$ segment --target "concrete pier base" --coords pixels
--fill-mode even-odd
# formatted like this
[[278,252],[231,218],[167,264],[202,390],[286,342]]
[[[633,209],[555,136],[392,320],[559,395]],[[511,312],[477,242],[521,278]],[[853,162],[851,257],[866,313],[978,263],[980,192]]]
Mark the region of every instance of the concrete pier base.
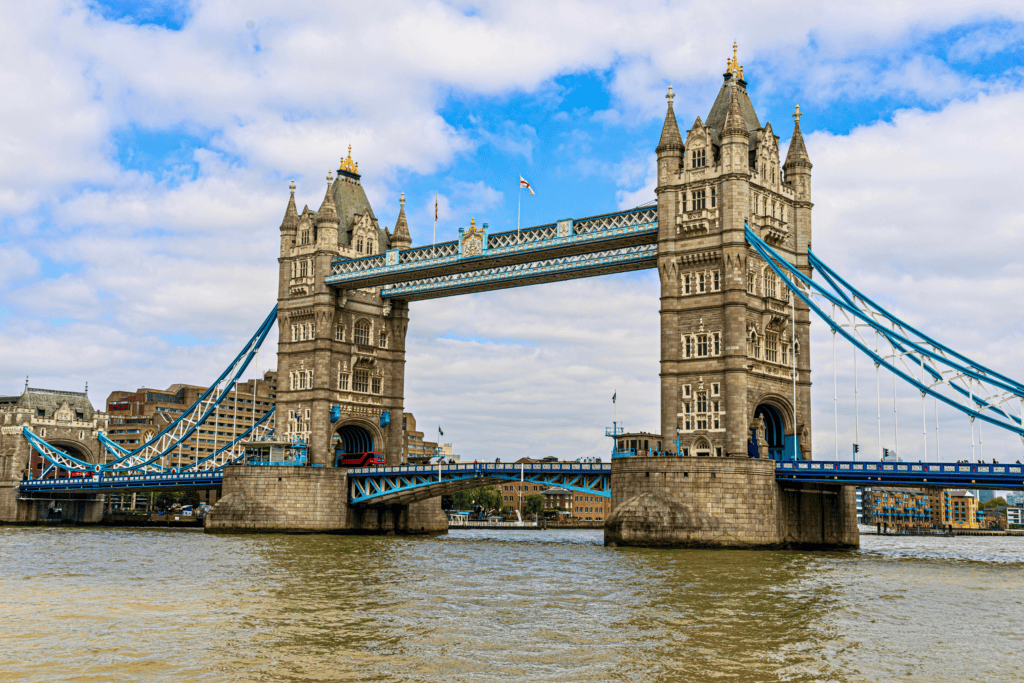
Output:
[[20,481],[0,481],[0,523],[29,525],[58,523],[79,524],[98,524],[102,521],[105,498],[104,494],[63,492],[45,493],[34,493],[29,497],[21,495],[19,489]]
[[784,489],[776,483],[773,460],[747,458],[631,457],[613,460],[611,483],[613,509],[605,524],[605,545],[613,546],[735,548],[855,548],[860,546],[853,487],[825,486],[806,488],[788,485]]
[[276,466],[236,466],[225,468],[222,497],[206,516],[205,531],[209,533],[335,533],[392,535],[448,533],[448,523],[437,498],[406,505],[372,506],[348,506],[347,473],[344,468]]

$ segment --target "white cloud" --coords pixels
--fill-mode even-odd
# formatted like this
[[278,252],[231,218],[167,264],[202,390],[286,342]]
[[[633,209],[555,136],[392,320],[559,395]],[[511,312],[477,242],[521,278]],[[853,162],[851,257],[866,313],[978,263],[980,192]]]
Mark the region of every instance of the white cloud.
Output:
[[[211,377],[263,318],[275,294],[277,225],[285,208],[287,179],[298,178],[300,205],[320,206],[327,168],[352,143],[371,201],[381,215],[396,214],[399,177],[449,173],[461,157],[487,144],[530,158],[548,134],[535,122],[515,117],[455,125],[446,120],[446,106],[472,110],[474,100],[530,93],[551,104],[565,95],[551,80],[576,73],[606,77],[612,106],[596,114],[577,107],[572,118],[598,117],[609,125],[627,127],[663,113],[665,81],[706,113],[732,39],[740,40],[741,61],[761,66],[757,86],[793,85],[824,103],[884,95],[921,99],[939,111],[909,111],[844,136],[814,135],[807,140],[815,166],[816,245],[823,256],[868,291],[899,301],[901,313],[1011,374],[1020,373],[1017,307],[1024,271],[1019,262],[1022,215],[1015,203],[1019,137],[1013,127],[1022,103],[1014,80],[989,82],[914,51],[922,37],[967,22],[1022,18],[1020,2],[961,3],[749,4],[742,25],[699,4],[577,2],[464,6],[457,3],[329,4],[309,2],[245,7],[225,2],[197,3],[181,32],[104,20],[82,2],[7,3],[0,10],[0,125],[6,133],[0,143],[0,307],[10,311],[0,332],[0,379],[14,391],[25,371],[59,389],[92,378],[95,394],[146,383],[156,386]],[[649,273],[415,304],[410,352],[409,407],[421,417],[457,421],[465,447],[493,457],[489,444],[502,444],[502,454],[558,448],[560,455],[599,453],[608,446],[591,430],[607,421],[609,389],[618,390],[628,427],[657,429],[657,282]],[[617,179],[617,204],[631,207],[653,198],[654,166],[649,155],[593,148],[581,137],[566,146],[567,168]],[[184,172],[126,170],[118,163],[114,137],[123,130],[192,133],[201,140]],[[503,195],[486,184],[453,176],[440,197],[442,225],[494,206]],[[978,32],[952,49],[957,59],[970,60],[1018,44],[1015,30]],[[408,211],[419,243],[433,226],[429,200]],[[167,330],[210,341],[210,346],[188,348],[163,340]],[[68,266],[68,273],[42,275],[41,260]],[[57,328],[47,317],[70,317],[80,321]]]

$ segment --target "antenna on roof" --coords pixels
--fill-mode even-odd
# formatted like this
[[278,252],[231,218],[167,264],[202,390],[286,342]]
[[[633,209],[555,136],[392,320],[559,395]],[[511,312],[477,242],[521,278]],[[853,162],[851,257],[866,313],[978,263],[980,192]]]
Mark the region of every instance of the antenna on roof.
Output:
[[25,386],[25,393],[27,393],[29,384],[29,377],[30,376],[26,375]]
[[88,382],[86,382],[85,385],[85,394],[88,394]]

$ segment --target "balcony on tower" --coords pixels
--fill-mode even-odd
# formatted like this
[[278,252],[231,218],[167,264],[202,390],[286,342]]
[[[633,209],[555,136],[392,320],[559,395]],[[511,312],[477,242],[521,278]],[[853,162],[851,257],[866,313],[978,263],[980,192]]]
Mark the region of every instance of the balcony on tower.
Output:
[[752,216],[749,222],[753,228],[761,237],[765,241],[774,246],[778,246],[784,244],[789,237],[790,231],[787,223],[781,219],[770,216]]
[[676,219],[677,235],[690,236],[709,233],[718,227],[719,216],[719,212],[717,208],[704,208],[676,214]]

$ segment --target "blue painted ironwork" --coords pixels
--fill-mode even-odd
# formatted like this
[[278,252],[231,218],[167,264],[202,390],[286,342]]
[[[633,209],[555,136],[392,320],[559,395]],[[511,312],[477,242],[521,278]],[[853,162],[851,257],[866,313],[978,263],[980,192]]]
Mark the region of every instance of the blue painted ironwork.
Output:
[[878,462],[848,461],[778,461],[776,465],[776,478],[781,483],[786,481],[867,486],[898,486],[983,489],[1024,489],[1024,465],[1017,464]]
[[657,263],[657,245],[653,243],[555,258],[542,259],[524,263],[449,274],[407,281],[382,287],[381,296],[391,298],[412,299],[451,295],[483,290],[527,285],[547,280],[560,280],[655,267]]
[[[862,294],[809,251],[809,263],[822,274],[825,285],[813,281],[766,243],[748,226],[746,232],[747,240],[783,282],[792,291],[836,332],[873,360],[921,392],[975,419],[979,419],[1018,435],[1023,439],[1024,385],[963,356],[918,331]],[[891,347],[891,353],[877,353],[863,334],[863,330],[871,330]],[[819,302],[833,306],[842,319],[836,319],[825,312]]]
[[338,422],[341,418],[341,409],[339,405],[335,405],[330,407],[330,420],[332,424]]
[[[436,276],[483,270],[498,266],[527,264],[539,260],[552,260],[558,256],[577,256],[581,254],[655,242],[658,228],[656,207],[640,207],[635,209],[576,220],[566,219],[551,224],[490,235],[484,229],[461,233],[459,240],[420,247],[399,252],[353,259],[338,259],[333,262],[331,274],[324,281],[329,285],[351,288],[403,284]],[[382,296],[399,296],[386,287],[382,292]],[[466,245],[470,240],[475,246],[471,249]],[[572,270],[562,268],[562,273]]]
[[387,409],[381,412],[379,427],[385,427],[389,425],[391,421],[390,411],[391,410]]
[[40,479],[21,481],[20,486],[20,493],[63,491],[78,491],[82,492],[97,491],[153,489],[201,489],[221,486],[223,481],[223,471],[214,471],[152,473],[123,475],[114,475],[101,472],[92,476],[72,477],[56,479]]
[[534,483],[549,488],[560,488],[593,496],[610,497],[609,479],[612,466],[608,463],[544,463],[524,464],[502,463],[475,463],[469,464],[406,466],[348,469],[349,503],[357,504],[406,503],[480,486],[510,481]]

